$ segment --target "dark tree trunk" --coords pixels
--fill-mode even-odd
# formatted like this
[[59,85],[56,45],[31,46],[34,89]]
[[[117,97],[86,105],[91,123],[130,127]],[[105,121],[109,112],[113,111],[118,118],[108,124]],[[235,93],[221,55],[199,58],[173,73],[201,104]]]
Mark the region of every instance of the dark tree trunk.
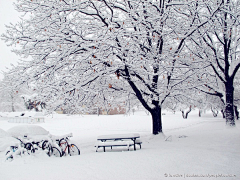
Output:
[[226,118],[225,113],[225,112],[222,108],[221,112],[224,119]]
[[212,112],[214,117],[217,117],[218,113],[218,111],[213,109],[211,106],[211,110]]
[[233,103],[234,97],[234,89],[232,80],[228,80],[225,85],[226,89],[226,124],[230,126],[235,126],[234,111],[234,107]]
[[234,106],[235,116],[236,114],[236,119],[239,120],[239,112],[237,106]]
[[202,114],[202,110],[199,110],[199,116],[200,118]]
[[[144,99],[142,95],[142,93],[130,78],[130,74],[127,66],[125,66],[125,71],[124,69],[125,75],[125,76],[129,84],[135,93],[136,96],[146,110],[150,112],[152,116],[152,133],[155,135],[162,133],[162,128],[161,113],[161,109],[160,102],[156,100],[152,100],[152,104],[154,107],[155,108],[151,108]],[[157,89],[158,76],[154,76],[153,78],[153,82],[152,87],[153,89]],[[157,72],[158,70],[158,68],[154,68],[154,72]]]
[[191,106],[190,106],[188,111],[187,111],[185,114],[183,110],[181,111],[182,113],[182,117],[185,119],[189,118],[188,117],[188,115],[191,111]]
[[150,113],[151,113],[152,117],[152,132],[154,135],[158,134],[162,132],[162,128],[161,113],[161,108],[158,104],[158,106],[154,106],[156,107],[152,109]]

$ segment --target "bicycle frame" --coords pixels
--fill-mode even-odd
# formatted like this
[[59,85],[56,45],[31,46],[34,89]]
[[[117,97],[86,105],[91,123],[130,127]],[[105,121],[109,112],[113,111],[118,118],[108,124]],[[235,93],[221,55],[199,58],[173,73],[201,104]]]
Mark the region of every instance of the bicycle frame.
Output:
[[[64,145],[67,146],[63,149],[62,150],[62,154],[65,155],[63,154],[69,154],[69,146],[68,139],[66,138],[61,138],[63,139],[59,140],[59,145],[61,148],[63,144]],[[60,142],[63,140],[65,140],[65,142],[61,143]],[[66,152],[67,150],[67,153]]]

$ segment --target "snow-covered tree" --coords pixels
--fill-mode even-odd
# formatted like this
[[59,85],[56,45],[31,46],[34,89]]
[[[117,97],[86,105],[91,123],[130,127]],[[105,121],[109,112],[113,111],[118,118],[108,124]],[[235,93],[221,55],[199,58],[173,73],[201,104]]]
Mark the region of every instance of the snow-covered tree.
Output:
[[32,57],[31,61],[22,62],[18,67],[18,83],[33,82],[38,85],[39,95],[48,105],[50,101],[72,102],[72,106],[82,107],[84,105],[90,106],[101,100],[122,100],[129,96],[137,98],[142,105],[152,115],[153,125],[153,135],[162,132],[161,111],[162,106],[166,99],[179,97],[187,91],[192,88],[193,78],[197,68],[190,68],[191,57],[186,57],[187,51],[182,51],[186,40],[209,21],[211,17],[200,23],[195,19],[204,16],[205,12],[201,8],[209,1],[169,0],[161,0],[157,1],[147,0],[101,0],[97,1],[89,0],[19,0],[16,6],[17,11],[25,13],[22,21],[16,24],[7,26],[7,32],[2,37],[9,45],[17,45],[16,53],[25,57]]
[[21,95],[23,92],[22,88],[16,88],[12,79],[5,75],[2,81],[0,81],[0,111],[5,112],[13,112],[25,109],[23,99],[22,101]]
[[239,71],[236,75],[235,79],[234,80],[234,107],[236,118],[238,121],[239,119],[239,115],[240,99],[240,74]]
[[[206,21],[206,18],[211,17],[211,20],[204,26],[199,28],[197,33],[201,36],[192,36],[192,43],[190,48],[195,55],[199,58],[206,62],[211,67],[211,71],[215,74],[224,86],[224,92],[222,95],[224,99],[225,104],[226,118],[226,123],[231,126],[235,126],[234,113],[234,79],[238,70],[240,66],[240,52],[239,54],[240,42],[239,36],[240,28],[240,1],[234,0],[212,0],[207,3],[204,11],[205,13],[203,17],[198,16],[197,20],[200,24]],[[206,81],[205,87],[211,90],[212,84]],[[218,93],[217,91],[214,92]]]

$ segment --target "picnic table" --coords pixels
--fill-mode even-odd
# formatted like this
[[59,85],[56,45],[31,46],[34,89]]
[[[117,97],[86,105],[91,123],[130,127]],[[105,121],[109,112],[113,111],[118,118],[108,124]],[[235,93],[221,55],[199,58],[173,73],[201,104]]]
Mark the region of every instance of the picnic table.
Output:
[[136,150],[136,145],[137,143],[140,147],[141,150],[141,143],[142,143],[139,138],[140,138],[140,135],[137,133],[132,133],[128,134],[122,134],[104,135],[98,136],[97,141],[98,141],[96,147],[97,147],[96,151],[96,153],[99,147],[103,147],[104,153],[105,151],[105,147],[111,147],[111,150],[113,146],[127,146],[129,151],[129,147],[132,146],[134,147],[134,150]]

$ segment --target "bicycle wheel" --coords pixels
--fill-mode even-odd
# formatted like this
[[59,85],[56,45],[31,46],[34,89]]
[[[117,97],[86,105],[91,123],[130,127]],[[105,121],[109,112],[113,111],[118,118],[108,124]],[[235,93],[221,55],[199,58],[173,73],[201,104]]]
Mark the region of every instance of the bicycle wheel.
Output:
[[45,140],[42,144],[42,150],[44,150],[49,157],[50,157],[52,153],[51,144],[50,146],[49,141]]
[[69,152],[70,156],[76,155],[80,155],[80,151],[78,147],[74,144],[71,144],[69,148],[70,150],[70,154]]
[[65,157],[68,153],[69,155],[69,149],[67,140],[63,139],[62,138],[59,142],[59,147],[61,148],[62,152],[62,156],[65,155]]
[[26,150],[27,148],[27,153],[30,154],[31,153],[35,153],[35,149],[32,144],[33,143],[26,143],[24,147]]
[[62,155],[60,151],[55,147],[52,147],[52,154],[50,154],[56,157],[62,157]]
[[14,159],[14,155],[22,155],[17,153],[20,153],[16,151],[18,151],[18,147],[16,146],[12,146],[8,148],[5,155],[6,156],[6,160],[12,161]]
[[9,149],[6,153],[6,160],[12,161],[13,160],[13,156],[10,150]]
[[42,149],[44,150],[48,148],[49,148],[49,142],[46,140],[42,142]]

